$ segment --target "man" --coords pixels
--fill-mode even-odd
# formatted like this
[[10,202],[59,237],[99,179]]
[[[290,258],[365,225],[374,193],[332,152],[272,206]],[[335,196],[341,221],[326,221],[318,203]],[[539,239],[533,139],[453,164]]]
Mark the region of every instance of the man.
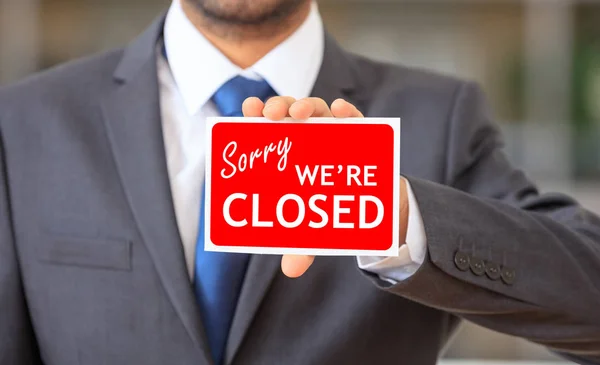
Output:
[[[34,76],[0,91],[0,364],[7,364],[412,364],[433,364],[461,318],[507,333],[534,341],[581,363],[600,363],[600,220],[565,195],[539,195],[534,185],[504,159],[498,130],[490,120],[481,92],[473,84],[414,70],[374,62],[346,53],[324,32],[316,5],[307,0],[181,0],[127,48],[80,60]],[[388,116],[403,117],[402,146],[402,245],[399,258],[314,258],[207,253],[201,247],[205,117],[216,115],[242,115],[264,116],[275,121],[282,118]]]

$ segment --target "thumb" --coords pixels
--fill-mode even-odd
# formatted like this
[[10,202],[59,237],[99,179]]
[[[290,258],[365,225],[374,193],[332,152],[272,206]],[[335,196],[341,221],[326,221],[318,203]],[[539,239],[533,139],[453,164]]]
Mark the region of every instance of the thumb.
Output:
[[297,278],[303,275],[308,269],[314,261],[315,256],[295,255],[285,255],[282,257],[281,266],[282,272],[287,276],[291,278]]

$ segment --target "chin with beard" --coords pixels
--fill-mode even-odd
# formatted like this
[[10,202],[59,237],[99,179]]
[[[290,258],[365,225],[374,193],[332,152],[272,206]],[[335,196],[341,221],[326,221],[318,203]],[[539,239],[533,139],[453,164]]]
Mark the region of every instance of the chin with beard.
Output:
[[202,14],[204,19],[216,25],[220,25],[257,27],[280,24],[294,15],[294,13],[311,0],[185,0]]

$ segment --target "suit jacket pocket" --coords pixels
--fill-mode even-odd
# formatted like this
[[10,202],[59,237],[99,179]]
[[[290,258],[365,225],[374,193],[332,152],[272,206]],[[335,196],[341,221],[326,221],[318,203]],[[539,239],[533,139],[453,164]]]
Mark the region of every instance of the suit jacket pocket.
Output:
[[86,267],[104,269],[122,270],[127,271],[131,270],[131,242],[127,240],[103,239],[94,239],[63,237],[51,237],[41,244],[38,249],[38,258],[43,262],[62,265],[69,265]]

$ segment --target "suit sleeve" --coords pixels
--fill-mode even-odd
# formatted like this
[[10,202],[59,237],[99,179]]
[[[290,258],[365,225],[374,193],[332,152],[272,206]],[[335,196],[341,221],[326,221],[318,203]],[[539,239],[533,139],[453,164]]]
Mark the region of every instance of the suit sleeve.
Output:
[[491,120],[481,91],[476,85],[463,84],[457,94],[448,125],[447,139],[445,185],[408,177],[422,216],[427,240],[427,258],[417,272],[405,281],[393,283],[365,273],[382,289],[420,303],[449,312],[494,330],[521,337],[546,346],[573,359],[600,363],[600,219],[567,196],[556,194],[540,194],[535,185],[522,172],[510,165],[502,151],[502,141],[498,130]]
[[10,212],[11,210],[8,193],[7,171],[4,153],[3,137],[0,130],[0,364],[7,365],[28,365],[41,363],[31,324],[29,318],[20,275],[15,245]]

